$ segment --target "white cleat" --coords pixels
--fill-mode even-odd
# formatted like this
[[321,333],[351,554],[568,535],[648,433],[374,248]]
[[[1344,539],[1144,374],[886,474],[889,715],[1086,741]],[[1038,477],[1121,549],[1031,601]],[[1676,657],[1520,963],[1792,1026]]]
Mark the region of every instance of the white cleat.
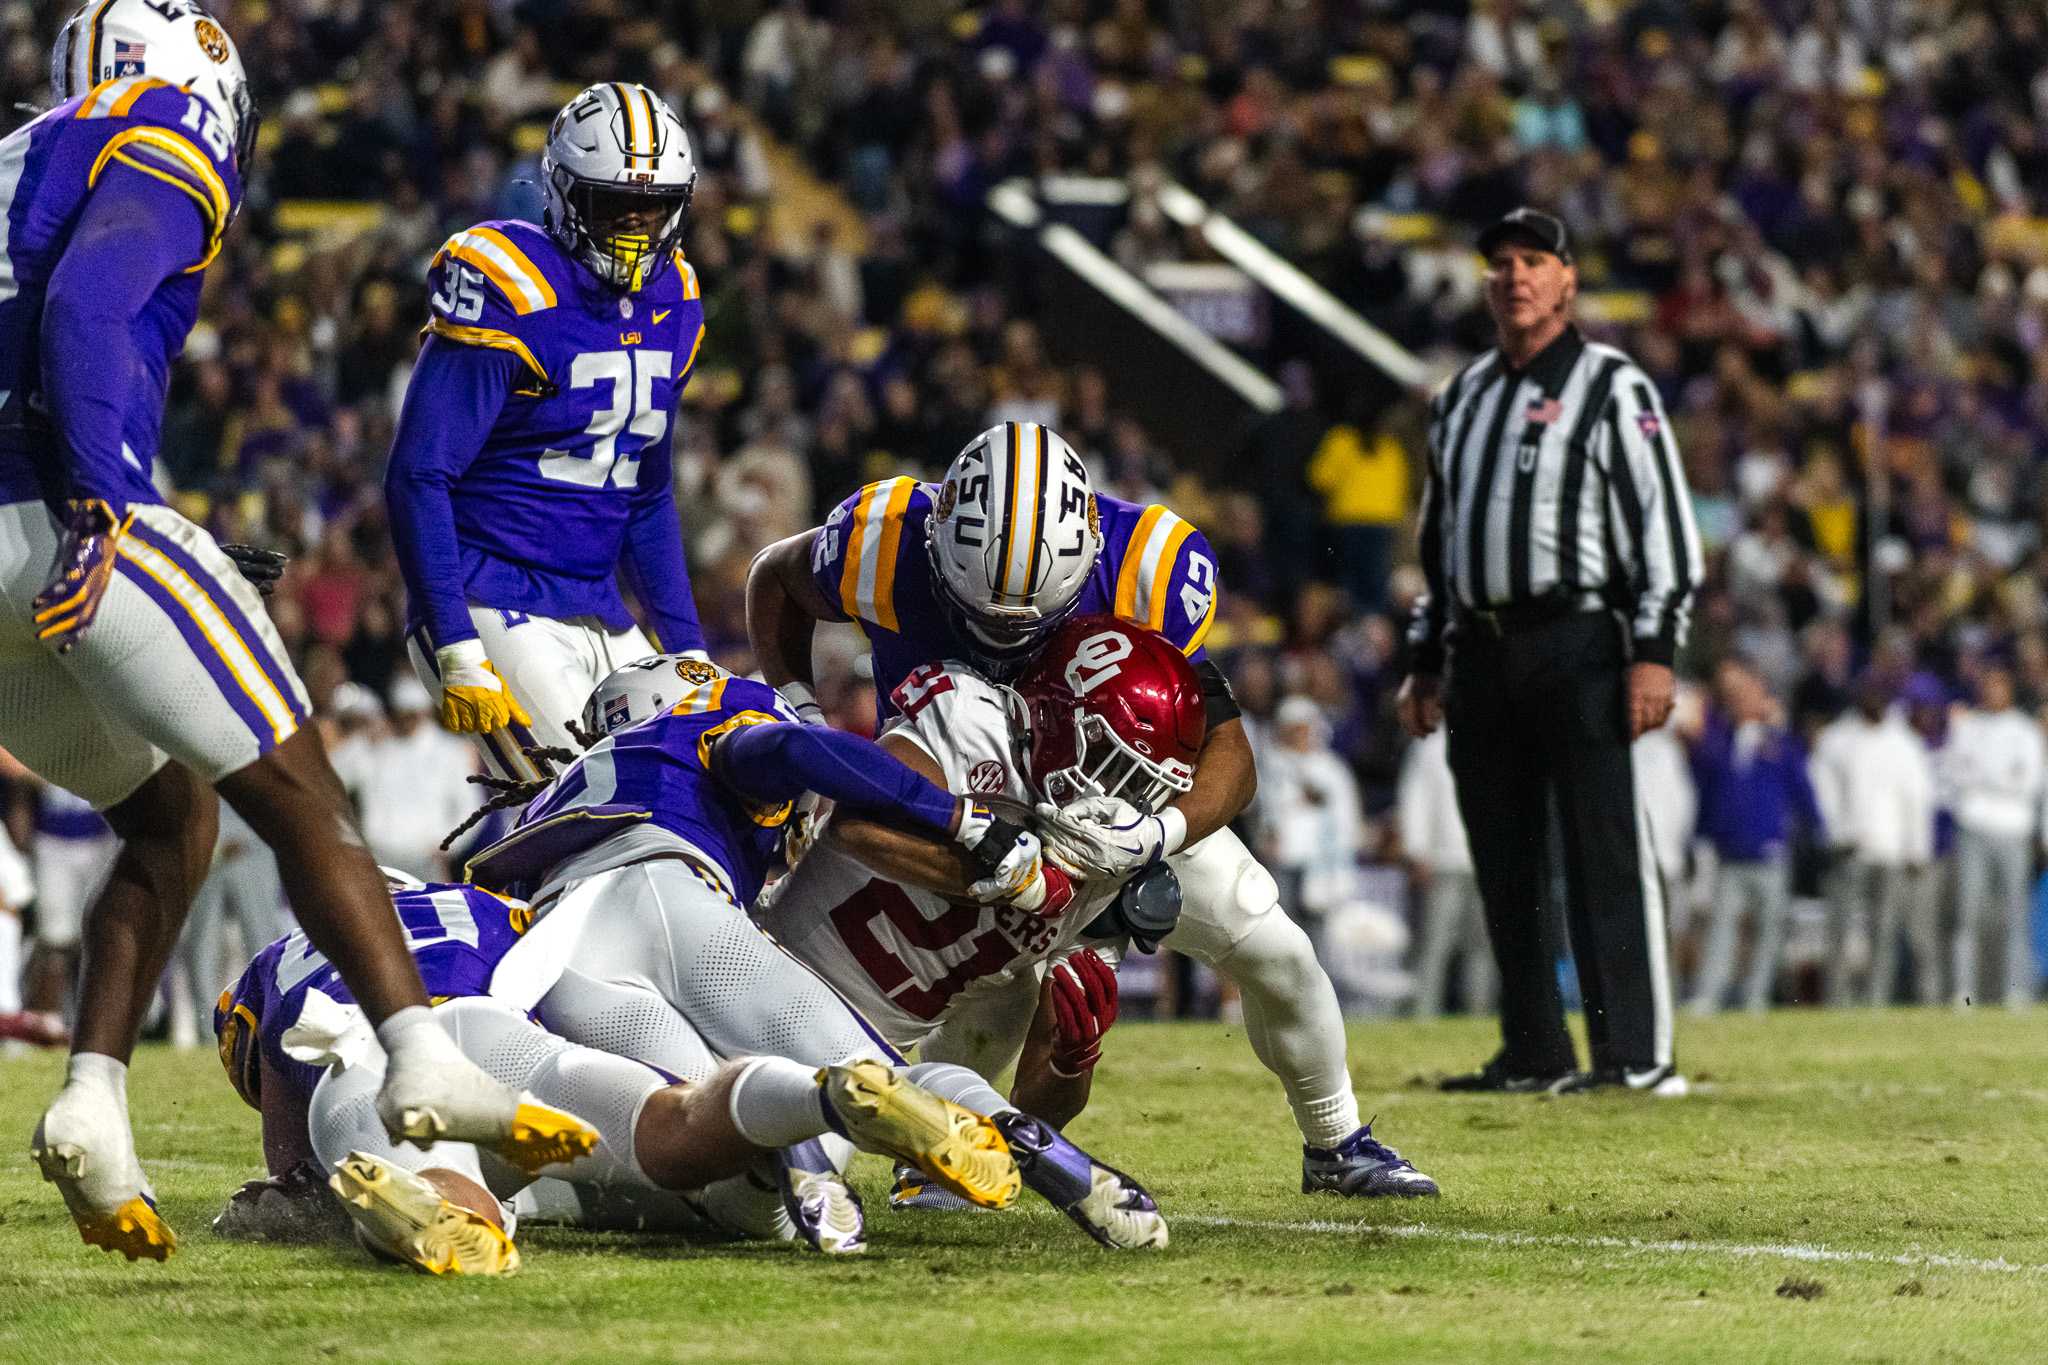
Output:
[[520,1254],[503,1229],[481,1214],[448,1201],[425,1177],[378,1157],[355,1150],[341,1162],[328,1182],[354,1224],[359,1240],[375,1254],[385,1255],[431,1274],[498,1276],[513,1274],[520,1266]]
[[426,1065],[393,1057],[376,1101],[379,1116],[391,1138],[424,1147],[439,1140],[463,1141],[486,1147],[528,1175],[536,1174],[544,1167],[570,1162],[595,1150],[597,1132],[577,1116],[536,1102],[533,1097],[497,1082],[468,1059],[459,1055]]
[[153,1191],[136,1158],[126,1116],[118,1106],[85,1086],[66,1085],[41,1119],[32,1138],[31,1154],[46,1180],[56,1184],[86,1244],[121,1253],[128,1259],[166,1260],[177,1245],[176,1235],[157,1212]]
[[800,1236],[816,1251],[830,1255],[858,1254],[867,1250],[863,1208],[856,1193],[837,1171],[815,1172],[784,1167],[784,1204]]

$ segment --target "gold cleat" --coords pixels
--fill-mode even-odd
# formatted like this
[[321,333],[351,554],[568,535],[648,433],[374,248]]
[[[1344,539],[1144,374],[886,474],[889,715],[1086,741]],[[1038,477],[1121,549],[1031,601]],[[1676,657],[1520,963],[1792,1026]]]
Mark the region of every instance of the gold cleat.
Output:
[[989,1119],[928,1092],[877,1061],[825,1068],[816,1074],[830,1109],[838,1118],[847,1137],[861,1150],[892,1156],[915,1165],[939,1185],[978,1206],[1001,1210],[1017,1201],[1022,1180],[1005,1138]]
[[146,1196],[139,1194],[110,1211],[94,1209],[79,1187],[88,1159],[83,1149],[73,1143],[59,1143],[31,1151],[46,1181],[56,1184],[86,1244],[123,1254],[130,1262],[145,1258],[165,1262],[177,1245],[177,1237]]
[[527,1174],[536,1175],[546,1166],[571,1162],[593,1152],[598,1138],[595,1129],[574,1115],[522,1097],[510,1129],[504,1138],[490,1146],[498,1155]]
[[342,1161],[328,1182],[355,1225],[358,1238],[375,1253],[393,1258],[433,1275],[505,1276],[518,1270],[522,1260],[514,1244],[501,1228],[479,1213],[448,1201],[426,1178],[380,1158],[356,1150]]

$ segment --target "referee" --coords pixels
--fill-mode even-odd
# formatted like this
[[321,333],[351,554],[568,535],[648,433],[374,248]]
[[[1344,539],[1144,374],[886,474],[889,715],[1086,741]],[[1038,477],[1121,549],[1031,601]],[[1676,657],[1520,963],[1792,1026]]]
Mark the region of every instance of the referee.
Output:
[[[1612,1086],[1682,1095],[1686,1082],[1675,1072],[1664,896],[1631,763],[1631,740],[1665,723],[1674,701],[1673,659],[1701,571],[1699,541],[1675,444],[1654,385],[1622,351],[1585,340],[1570,320],[1578,283],[1567,231],[1557,218],[1523,206],[1487,227],[1478,238],[1499,345],[1464,368],[1433,400],[1419,545],[1428,588],[1410,627],[1411,663],[1396,704],[1404,727],[1417,738],[1448,722],[1449,756],[1502,983],[1502,1050],[1479,1071],[1443,1081],[1444,1090],[1563,1092]],[[1560,825],[1565,912],[1585,1005],[1592,1069],[1577,1073],[1540,898],[1557,880],[1546,876],[1551,811]]]

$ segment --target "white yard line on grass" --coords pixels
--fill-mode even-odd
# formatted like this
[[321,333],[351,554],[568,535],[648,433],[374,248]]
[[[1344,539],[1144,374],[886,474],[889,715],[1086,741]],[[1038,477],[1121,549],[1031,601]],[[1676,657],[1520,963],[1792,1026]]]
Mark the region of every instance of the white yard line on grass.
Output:
[[1501,1232],[1444,1228],[1424,1224],[1380,1225],[1323,1220],[1274,1220],[1200,1216],[1173,1218],[1174,1224],[1298,1233],[1374,1236],[1507,1247],[1545,1247],[1572,1250],[1602,1250],[1653,1256],[1715,1256],[1736,1259],[1784,1259],[1804,1262],[1890,1265],[2015,1274],[2048,1274],[2048,1265],[2010,1262],[2002,1258],[1981,1258],[1917,1251],[1890,1253],[1837,1249],[1805,1244],[1755,1244],[1682,1240],[1655,1240],[1625,1237]]

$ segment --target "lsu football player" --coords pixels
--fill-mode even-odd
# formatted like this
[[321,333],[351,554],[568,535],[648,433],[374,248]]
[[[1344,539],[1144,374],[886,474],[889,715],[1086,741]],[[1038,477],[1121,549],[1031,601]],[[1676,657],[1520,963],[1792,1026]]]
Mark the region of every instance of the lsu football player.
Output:
[[237,211],[257,120],[233,40],[204,10],[183,0],[92,0],[62,27],[50,65],[56,105],[0,142],[0,597],[0,742],[38,775],[89,800],[122,839],[111,871],[86,915],[77,1028],[66,1083],[36,1128],[32,1150],[90,1244],[161,1261],[175,1244],[135,1154],[126,1108],[126,1069],[139,1023],[213,851],[218,790],[276,853],[295,914],[346,974],[392,1056],[378,1110],[393,1134],[503,1142],[537,1126],[582,1126],[564,1114],[521,1116],[519,1098],[464,1059],[433,1017],[379,877],[308,714],[307,696],[256,594],[207,532],[166,506],[151,478],[170,366],[197,317],[202,279]]
[[490,767],[503,778],[538,777],[527,748],[570,744],[567,729],[593,688],[616,667],[655,651],[622,600],[616,579],[622,569],[661,643],[670,651],[703,654],[671,481],[672,419],[704,336],[700,282],[678,247],[697,175],[685,129],[666,103],[643,86],[605,81],[578,93],[553,120],[542,159],[544,223],[490,220],[449,237],[430,264],[427,334],[408,388],[385,478],[391,525],[409,600],[409,653],[422,681],[440,698],[444,725],[476,736]]
[[[764,1051],[817,1066],[859,1057],[902,1062],[882,1031],[749,918],[798,797],[811,791],[878,825],[920,832],[933,849],[963,853],[961,889],[969,899],[1044,905],[1052,891],[1034,837],[972,798],[958,798],[859,736],[797,723],[776,691],[707,663],[670,655],[627,665],[592,693],[581,729],[601,738],[520,814],[519,828],[472,858],[469,870],[481,883],[534,889],[542,921],[497,972],[493,990],[513,1004],[534,1001],[551,1028],[574,1041],[620,1052],[687,1077],[701,1063],[696,1039],[720,1057]],[[1060,1137],[1057,1128],[1019,1110],[966,1068],[921,1062],[905,1072],[918,1085],[995,1120],[1025,1182],[1105,1247],[1165,1245],[1165,1221],[1145,1188]]]
[[1335,992],[1302,929],[1279,908],[1277,882],[1227,826],[1247,805],[1257,788],[1252,753],[1225,678],[1203,652],[1220,589],[1214,555],[1200,532],[1162,505],[1142,506],[1095,494],[1080,458],[1057,434],[1038,424],[1013,422],[992,428],[965,445],[937,486],[902,476],[868,485],[842,502],[823,525],[767,547],[755,560],[747,590],[748,626],[760,668],[808,722],[824,719],[812,693],[811,637],[818,621],[857,621],[872,646],[880,722],[896,713],[895,692],[914,669],[933,660],[968,659],[999,680],[1011,678],[1070,614],[1110,613],[1162,633],[1194,663],[1207,701],[1207,727],[1193,785],[1153,813],[1111,796],[1083,801],[1057,814],[1046,834],[1068,862],[1091,877],[1117,879],[1165,857],[1181,882],[1185,908],[1166,945],[1206,963],[1239,988],[1253,1052],[1280,1079],[1303,1137],[1302,1190],[1353,1196],[1435,1194],[1435,1182],[1391,1162],[1362,1122],[1348,1072],[1343,1020]]
[[371,1105],[382,1062],[338,973],[300,933],[266,946],[220,999],[213,1019],[222,1062],[239,1095],[262,1115],[265,1158],[274,1176],[238,1191],[215,1226],[233,1236],[290,1235],[327,1206],[305,1171],[310,1161],[372,1249],[432,1273],[505,1274],[519,1267],[510,1201],[537,1173],[622,1190],[698,1190],[770,1162],[794,1228],[819,1250],[842,1253],[865,1249],[858,1201],[818,1150],[817,1137],[839,1132],[863,1150],[922,1162],[933,1179],[947,1180],[933,1153],[961,1129],[987,1125],[871,1062],[818,1070],[781,1058],[755,1057],[724,1062],[699,1081],[683,1082],[635,1061],[566,1043],[519,1012],[487,997],[491,973],[531,920],[528,906],[467,885],[425,885],[392,873],[398,918],[440,1013],[467,1054],[508,1083],[600,1117],[594,1139],[531,1153],[516,1170],[466,1144],[446,1142],[408,1151],[384,1140]]

